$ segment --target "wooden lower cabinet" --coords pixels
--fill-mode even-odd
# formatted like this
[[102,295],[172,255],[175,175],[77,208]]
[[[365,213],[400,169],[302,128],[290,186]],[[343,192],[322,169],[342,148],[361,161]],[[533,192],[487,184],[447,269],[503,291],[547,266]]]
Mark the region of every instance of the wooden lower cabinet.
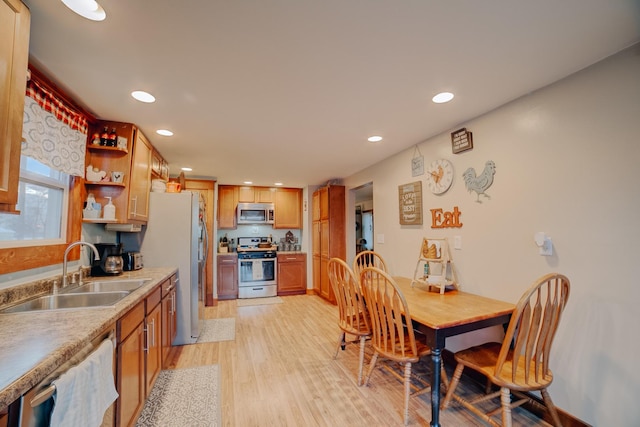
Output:
[[293,254],[278,254],[277,258],[278,262],[277,273],[278,283],[277,287],[278,291],[278,295],[284,295],[305,294],[307,285],[306,276],[306,254],[297,253]]
[[148,293],[146,298],[140,302],[118,321],[116,330],[117,340],[117,354],[116,385],[119,395],[116,404],[116,426],[134,426],[145,402],[162,367],[162,316],[161,303],[162,291],[161,284]]
[[161,336],[161,305],[157,304],[147,316],[145,320],[146,330],[145,338],[146,342],[146,370],[145,375],[146,379],[145,390],[145,397],[149,396],[154,383],[158,376],[162,367]]
[[161,284],[163,295],[161,305],[161,318],[162,322],[161,335],[162,335],[161,340],[162,366],[166,367],[168,363],[168,358],[172,343],[175,338],[177,331],[176,290],[175,285],[175,275]]
[[133,426],[145,403],[145,366],[144,307],[144,301],[142,301],[118,321],[117,326],[118,339],[117,352],[117,377],[116,381],[118,392],[116,422],[116,426]]
[[231,299],[236,299],[238,296],[238,261],[237,254],[218,254],[217,259],[217,277],[218,299],[222,300]]

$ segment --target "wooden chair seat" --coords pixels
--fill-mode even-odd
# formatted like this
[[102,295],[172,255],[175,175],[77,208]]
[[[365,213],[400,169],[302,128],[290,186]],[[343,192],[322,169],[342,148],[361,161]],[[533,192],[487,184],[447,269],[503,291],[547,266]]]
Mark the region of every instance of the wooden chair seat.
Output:
[[[535,362],[531,361],[529,369],[525,368],[526,358],[519,358],[517,367],[513,370],[513,350],[508,351],[506,360],[501,369],[496,376],[496,367],[502,344],[493,342],[473,347],[459,352],[455,354],[456,363],[460,363],[483,374],[494,384],[500,387],[508,387],[512,390],[527,391],[534,389],[546,388],[552,383],[553,376],[550,370],[537,377],[526,378],[525,374],[527,371],[532,372],[536,371]],[[542,371],[542,365],[537,368]],[[508,382],[502,379],[509,378]],[[511,375],[515,371],[515,377]]]

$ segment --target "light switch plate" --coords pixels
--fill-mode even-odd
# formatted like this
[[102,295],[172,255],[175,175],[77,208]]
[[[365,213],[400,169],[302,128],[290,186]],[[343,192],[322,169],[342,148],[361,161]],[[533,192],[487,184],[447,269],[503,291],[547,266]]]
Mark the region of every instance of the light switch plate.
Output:
[[461,236],[454,236],[454,249],[459,250],[463,249],[462,248],[462,240]]
[[383,244],[384,242],[384,234],[377,234],[377,238],[376,242],[380,244]]

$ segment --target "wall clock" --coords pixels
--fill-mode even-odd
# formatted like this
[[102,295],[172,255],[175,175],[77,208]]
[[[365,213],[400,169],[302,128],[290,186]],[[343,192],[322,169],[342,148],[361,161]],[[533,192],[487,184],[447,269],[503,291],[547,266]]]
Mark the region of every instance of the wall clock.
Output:
[[432,161],[427,170],[427,184],[430,190],[434,194],[441,194],[447,191],[451,186],[453,179],[453,166],[450,161],[443,159]]

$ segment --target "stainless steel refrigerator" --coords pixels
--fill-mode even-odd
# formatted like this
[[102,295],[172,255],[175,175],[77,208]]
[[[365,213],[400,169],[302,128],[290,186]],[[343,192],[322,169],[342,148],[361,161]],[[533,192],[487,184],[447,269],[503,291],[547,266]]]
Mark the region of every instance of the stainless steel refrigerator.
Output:
[[178,306],[177,333],[173,345],[180,345],[194,343],[201,332],[204,310],[204,278],[202,273],[205,265],[208,251],[205,206],[199,194],[186,191],[179,193],[150,192],[148,223],[142,239],[140,250],[143,256],[145,267],[161,267],[178,266],[177,302]]

